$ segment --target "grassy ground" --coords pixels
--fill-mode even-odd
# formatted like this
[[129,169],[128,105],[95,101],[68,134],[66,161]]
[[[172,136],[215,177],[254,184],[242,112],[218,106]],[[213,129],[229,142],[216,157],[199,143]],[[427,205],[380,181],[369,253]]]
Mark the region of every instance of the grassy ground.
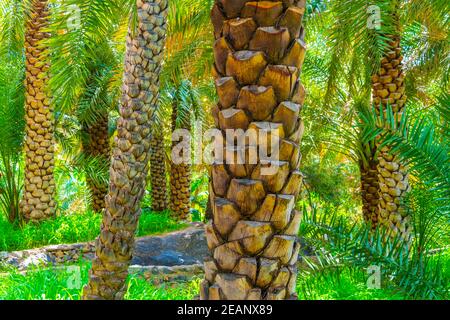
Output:
[[[384,279],[380,289],[369,289],[366,282],[368,276],[366,270],[347,264],[337,270],[333,269],[329,272],[299,273],[297,288],[299,300],[398,300],[411,299],[411,294],[405,293],[405,286],[401,287]],[[38,269],[30,270],[26,275],[0,265],[0,300],[40,300],[44,299],[55,300],[76,300],[80,299],[82,288],[87,282],[88,278],[89,263],[80,262],[77,268]],[[34,225],[27,225],[22,228],[13,227],[0,216],[0,251],[8,251],[19,250],[53,244],[79,242],[92,240],[98,235],[101,219],[100,215],[88,212],[83,214],[66,214],[38,226]],[[130,275],[128,283],[128,289],[125,298],[129,300],[168,300],[191,299],[198,294],[198,290],[201,279],[197,277],[188,282],[155,284],[150,283],[137,275]],[[143,210],[137,234],[141,235],[158,234],[183,228],[187,225],[177,223],[171,219],[168,213],[157,214],[147,210]],[[450,279],[450,250],[441,255],[441,263],[438,269],[442,271],[444,279]],[[333,206],[319,206],[322,213],[326,215],[335,212],[346,214],[347,210],[339,205]],[[418,282],[416,286],[424,285]],[[437,299],[446,298],[441,296]]]
[[[81,295],[81,288],[87,281],[89,264],[79,264],[81,270],[79,279],[72,270],[50,269],[37,269],[25,275],[13,271],[0,277],[0,300],[15,300],[19,299],[30,300],[41,300],[45,299],[54,300],[79,300]],[[368,289],[364,272],[344,269],[338,278],[334,275],[325,276],[316,274],[308,275],[300,274],[298,278],[297,290],[300,300],[343,300],[350,299],[357,300],[374,299],[397,300],[407,299],[407,296],[392,288]],[[128,290],[125,298],[129,300],[169,300],[192,299],[198,294],[198,290],[201,279],[197,277],[188,282],[176,283],[167,283],[157,286],[151,284],[137,275],[131,275],[128,282]]]
[[[101,220],[101,215],[90,212],[79,214],[65,214],[51,220],[44,222],[39,225],[26,225],[21,228],[12,225],[0,214],[0,251],[11,251],[27,249],[53,244],[72,243],[90,241],[95,239],[99,233]],[[168,213],[154,213],[148,210],[143,210],[140,220],[138,232],[138,236],[157,234],[176,230],[184,227],[187,225],[178,223],[171,219]]]

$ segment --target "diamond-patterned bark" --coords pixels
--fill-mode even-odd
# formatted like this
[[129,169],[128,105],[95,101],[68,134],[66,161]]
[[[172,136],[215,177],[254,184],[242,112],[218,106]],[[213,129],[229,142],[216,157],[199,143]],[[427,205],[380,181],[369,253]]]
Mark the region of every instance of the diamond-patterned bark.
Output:
[[150,158],[151,176],[150,175],[152,190],[152,209],[157,212],[166,210],[168,207],[168,200],[166,170],[166,160],[164,144],[164,138],[162,133],[159,128],[153,130],[152,138],[151,143]]
[[[176,163],[172,160],[170,170],[170,184],[171,188],[170,197],[170,206],[172,217],[179,221],[188,221],[190,218],[190,194],[191,172],[191,164],[187,163]],[[190,131],[190,116],[186,114],[186,118],[182,121],[181,127],[177,127],[178,109],[177,101],[174,101],[172,108],[172,132],[178,129],[184,129]],[[172,149],[180,142],[174,141],[172,143]]]
[[84,288],[83,299],[122,299],[126,291],[126,279],[134,245],[134,236],[141,211],[140,204],[145,188],[146,175],[148,170],[151,129],[150,120],[158,102],[159,80],[166,30],[167,0],[137,0],[137,31],[130,30],[126,44],[125,70],[123,78],[122,98],[116,136],[114,142],[112,161],[110,171],[110,185],[109,192],[106,198],[106,209],[103,216],[100,235],[96,240],[96,254],[92,264],[88,285]]
[[[407,170],[391,152],[388,147],[383,147],[379,152],[378,160],[376,158],[377,166],[379,188],[377,197],[379,198],[378,213],[378,223],[387,227],[392,235],[398,235],[408,241],[411,229],[410,218],[403,207],[402,202],[407,192],[410,188],[408,180],[409,176]],[[400,40],[398,37],[391,37],[390,46],[390,50],[386,53],[381,62],[381,66],[376,75],[372,76],[373,101],[376,106],[378,111],[381,105],[384,113],[387,109],[389,104],[398,122],[403,114],[406,100],[404,78],[405,78],[402,66],[403,57],[401,53]]]
[[26,122],[25,161],[25,175],[23,199],[20,204],[21,213],[26,221],[39,222],[55,215],[56,205],[55,200],[54,161],[54,119],[53,110],[47,90],[49,64],[45,56],[48,49],[41,42],[51,35],[45,31],[48,25],[48,0],[33,0],[31,9],[32,13],[27,21],[25,38],[26,72],[25,84],[26,92],[26,100],[25,104],[26,112],[25,118]]
[[[110,162],[111,150],[109,141],[108,124],[108,112],[106,111],[101,114],[97,115],[97,118],[94,123],[86,123],[82,126],[85,136],[83,140],[83,150],[87,156],[95,157],[106,164]],[[92,199],[91,204],[94,212],[101,212],[105,207],[105,197],[108,191],[108,183],[103,181],[98,181],[98,179],[93,179],[88,176],[86,179],[89,190],[90,190]]]
[[[306,49],[303,39],[302,19],[305,11],[305,1],[272,1],[216,0],[211,15],[215,35],[214,52],[215,62],[213,71],[219,102],[212,112],[218,129],[254,129],[258,135],[271,130],[268,140],[273,136],[280,149],[279,159],[270,161],[259,159],[256,164],[250,163],[247,157],[243,163],[213,163],[211,170],[210,199],[213,217],[206,227],[208,245],[212,258],[205,263],[205,278],[201,286],[200,299],[295,299],[296,263],[300,246],[297,237],[301,213],[294,209],[295,199],[300,190],[302,176],[298,169],[300,158],[299,145],[303,131],[303,125],[299,116],[306,91],[298,80]],[[234,147],[226,147],[224,152],[230,159],[238,157],[238,150]],[[249,143],[246,147],[246,153],[251,154],[253,146]],[[272,174],[266,175],[268,167],[278,169]]]

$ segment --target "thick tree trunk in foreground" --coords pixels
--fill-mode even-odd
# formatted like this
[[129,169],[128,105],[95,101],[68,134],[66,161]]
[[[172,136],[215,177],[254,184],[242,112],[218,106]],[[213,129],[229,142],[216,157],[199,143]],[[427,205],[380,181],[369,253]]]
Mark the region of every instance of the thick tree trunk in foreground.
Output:
[[[171,187],[170,202],[170,208],[173,216],[176,220],[181,221],[190,220],[190,194],[191,172],[191,165],[186,163],[176,164],[172,160],[170,170],[170,183]],[[174,101],[172,112],[172,131],[179,129],[186,129],[190,131],[190,118],[185,121],[185,128],[178,128],[176,124],[178,115],[177,107],[177,103]],[[173,142],[171,147],[174,147],[179,142]]]
[[32,13],[26,25],[25,45],[26,59],[26,77],[25,81],[26,93],[26,130],[25,153],[25,171],[24,192],[20,207],[23,217],[26,221],[37,222],[47,219],[55,215],[56,207],[55,197],[54,164],[54,120],[53,109],[46,91],[47,87],[49,66],[46,61],[45,54],[47,48],[41,46],[40,40],[50,37],[49,33],[43,32],[48,25],[48,0],[33,0],[32,5]]
[[164,141],[164,138],[160,128],[156,128],[153,132],[152,136],[150,156],[150,162],[151,174],[150,178],[151,182],[152,202],[152,210],[158,212],[166,210],[168,206],[167,182],[166,177],[167,176],[166,169]]
[[146,175],[148,170],[151,128],[150,120],[158,100],[159,82],[159,76],[163,54],[164,41],[166,33],[167,0],[147,1],[137,0],[138,23],[136,32],[130,31],[127,37],[127,46],[125,62],[125,71],[123,79],[123,93],[117,129],[117,136],[114,142],[113,154],[110,172],[110,185],[109,192],[106,198],[106,207],[101,227],[101,233],[96,242],[96,255],[93,262],[88,285],[84,288],[83,299],[122,299],[126,290],[126,279],[134,245],[134,237],[140,214],[140,204],[145,188]]
[[[378,173],[380,200],[378,223],[389,228],[391,235],[399,235],[405,240],[409,239],[411,228],[410,221],[410,217],[406,215],[406,210],[402,207],[402,202],[406,194],[409,189],[408,174],[405,168],[394,155],[391,154],[388,147],[384,147],[379,152],[377,169]],[[373,100],[378,109],[382,106],[383,111],[387,110],[387,105],[391,106],[394,114],[399,121],[403,113],[406,100],[404,78],[404,74],[402,68],[402,63],[403,57],[401,53],[400,40],[396,35],[390,43],[390,50],[384,57],[381,62],[381,67],[377,74],[372,77],[373,87]]]
[[[222,130],[229,129],[254,129],[257,133],[268,132],[279,144],[279,161],[269,161],[272,168],[278,169],[274,175],[264,175],[262,170],[268,166],[258,159],[257,164],[246,163],[242,164],[213,164],[211,169],[212,175],[210,193],[213,198],[213,220],[205,227],[212,260],[205,262],[205,280],[201,283],[200,299],[296,299],[295,287],[297,274],[296,264],[300,246],[297,236],[302,213],[294,209],[296,199],[301,187],[302,175],[298,169],[301,157],[299,147],[304,125],[299,117],[305,94],[304,88],[298,80],[306,49],[303,39],[302,19],[305,11],[305,1],[267,1],[251,2],[243,0],[217,0],[212,10],[212,19],[216,39],[214,46],[216,87],[220,104],[213,111],[217,127]],[[236,147],[225,148],[225,153],[236,156]],[[254,145],[248,145],[247,150],[251,151]]]
[[[83,150],[86,155],[98,158],[109,164],[110,160],[110,152],[111,150],[109,142],[108,123],[108,113],[106,112],[99,117],[94,124],[83,124],[83,130],[86,136],[86,140],[83,141]],[[105,207],[105,197],[108,191],[108,183],[96,180],[86,176],[86,181],[92,197],[92,209],[96,212],[101,212]]]

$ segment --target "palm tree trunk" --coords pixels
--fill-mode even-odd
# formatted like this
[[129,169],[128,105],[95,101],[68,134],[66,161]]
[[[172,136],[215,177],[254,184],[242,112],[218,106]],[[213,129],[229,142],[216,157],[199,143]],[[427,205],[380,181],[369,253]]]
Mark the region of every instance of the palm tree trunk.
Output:
[[159,129],[153,130],[150,154],[151,179],[152,203],[152,210],[158,212],[166,210],[168,207],[168,200],[167,189],[165,153],[164,142],[164,138],[162,133]]
[[208,198],[205,211],[204,222],[208,222],[213,217],[211,201],[211,196],[209,193]]
[[40,46],[40,41],[51,36],[44,31],[48,24],[48,0],[33,0],[32,5],[32,13],[26,25],[25,45],[26,59],[26,77],[25,81],[26,93],[26,100],[25,104],[26,114],[25,169],[24,193],[20,206],[21,212],[25,221],[38,222],[54,216],[56,212],[54,169],[54,115],[47,89],[49,66],[45,57],[47,48]]
[[380,201],[379,184],[378,172],[377,167],[378,163],[372,157],[369,161],[369,164],[367,165],[360,163],[361,185],[361,194],[363,205],[362,211],[365,221],[370,223],[374,229],[378,224],[379,208]]
[[[87,156],[100,158],[105,163],[109,163],[111,154],[110,149],[108,127],[108,114],[107,111],[100,115],[94,124],[83,124],[82,128],[86,139],[83,140],[83,150]],[[98,181],[87,176],[86,181],[92,197],[92,209],[96,212],[101,212],[105,207],[105,197],[108,191],[108,182]]]
[[[384,147],[379,152],[377,169],[378,173],[380,198],[379,215],[378,219],[380,224],[386,226],[392,235],[396,235],[400,236],[405,240],[409,239],[411,230],[410,221],[410,217],[406,215],[406,211],[403,206],[402,202],[407,192],[410,188],[408,180],[409,176],[407,170],[399,161],[396,156],[391,153],[389,147]],[[382,107],[383,112],[387,111],[387,106],[390,105],[395,116],[399,122],[403,113],[406,100],[404,78],[404,73],[402,69],[402,63],[403,57],[401,53],[400,40],[400,36],[392,36],[390,43],[390,50],[383,58],[381,62],[381,67],[376,75],[372,76],[373,101],[378,110]]]
[[[170,206],[172,215],[176,220],[181,221],[189,220],[190,204],[190,193],[191,171],[191,165],[186,163],[176,164],[172,160],[171,164],[170,183],[171,187]],[[177,106],[177,102],[175,101],[172,106],[172,130],[181,129],[186,129],[190,131],[190,119],[185,120],[185,128],[178,128],[176,124],[178,115]],[[179,142],[173,142],[172,147],[173,147]]]
[[[214,163],[212,167],[211,195],[213,199],[213,219],[206,226],[207,239],[212,258],[205,262],[205,280],[201,283],[200,299],[296,299],[295,287],[297,274],[296,264],[300,246],[297,236],[302,213],[294,209],[296,199],[301,187],[302,175],[298,169],[301,156],[299,146],[304,127],[299,115],[304,99],[305,91],[299,80],[300,73],[306,49],[303,39],[302,20],[306,5],[304,0],[296,1],[271,2],[267,1],[251,2],[244,0],[227,1],[217,0],[212,10],[212,20],[216,40],[214,44],[215,68],[214,73],[219,102],[213,113],[217,127],[223,131],[227,129],[253,129],[258,133],[268,132],[279,144],[278,161],[269,161],[271,168],[277,169],[275,174],[267,175],[267,164],[262,158],[252,165],[247,158],[244,164]],[[226,147],[225,152],[235,157],[236,147]],[[264,142],[258,141],[257,147],[261,147]],[[246,145],[250,152],[253,145]]]
[[128,34],[123,82],[123,92],[117,131],[117,135],[114,142],[112,161],[110,171],[110,183],[109,192],[106,198],[106,209],[103,216],[100,235],[96,241],[96,254],[92,264],[88,285],[84,288],[83,299],[122,299],[126,290],[126,280],[134,246],[134,236],[141,211],[140,202],[145,190],[146,175],[148,170],[151,129],[150,120],[158,102],[159,78],[166,32],[166,20],[168,4],[166,0],[136,0],[138,17],[137,30],[129,30]]

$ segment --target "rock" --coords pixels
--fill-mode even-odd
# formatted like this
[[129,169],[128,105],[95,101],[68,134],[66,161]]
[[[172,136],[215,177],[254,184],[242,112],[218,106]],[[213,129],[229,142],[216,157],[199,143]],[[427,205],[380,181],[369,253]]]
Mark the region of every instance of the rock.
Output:
[[160,236],[150,236],[138,238],[136,241],[134,255],[132,260],[132,264],[145,265],[165,265],[169,266],[180,265],[190,265],[196,263],[201,264],[208,253],[203,225],[199,225]]
[[[142,274],[145,278],[160,283],[166,281],[182,280],[197,274],[203,273],[203,261],[210,259],[210,254],[207,246],[204,228],[203,224],[197,223],[183,230],[162,235],[141,237],[136,239],[135,250],[130,269],[131,273]],[[12,252],[0,252],[0,264],[15,267],[21,272],[33,265],[44,265],[48,266],[76,262],[83,252],[83,258],[92,259],[94,255],[94,243],[83,243],[81,244],[54,245],[36,249]],[[257,277],[255,273],[256,261],[249,259],[238,260],[241,255],[237,255],[235,261],[226,264],[226,269],[233,270],[248,277],[251,282]],[[289,245],[291,237],[282,237],[285,241],[273,243],[269,246],[269,250],[276,250],[281,245]],[[301,255],[312,255],[312,250],[301,238]],[[239,247],[230,245],[239,244],[235,241],[227,243],[232,251],[226,251],[228,262],[233,251],[240,251]],[[259,279],[265,283],[269,280],[270,268],[269,264],[266,269],[268,269],[267,279]],[[257,226],[265,226],[265,223],[256,223]],[[278,257],[286,261],[289,257]],[[258,296],[256,292],[248,296]],[[211,275],[216,271],[211,268]],[[57,258],[56,253],[63,256]],[[296,251],[296,245],[292,251]],[[297,257],[294,253],[293,259]]]
[[40,252],[34,255],[31,255],[24,259],[20,264],[21,268],[26,269],[30,267],[31,266],[35,266],[44,265],[48,263],[49,261],[48,255],[42,252]]

